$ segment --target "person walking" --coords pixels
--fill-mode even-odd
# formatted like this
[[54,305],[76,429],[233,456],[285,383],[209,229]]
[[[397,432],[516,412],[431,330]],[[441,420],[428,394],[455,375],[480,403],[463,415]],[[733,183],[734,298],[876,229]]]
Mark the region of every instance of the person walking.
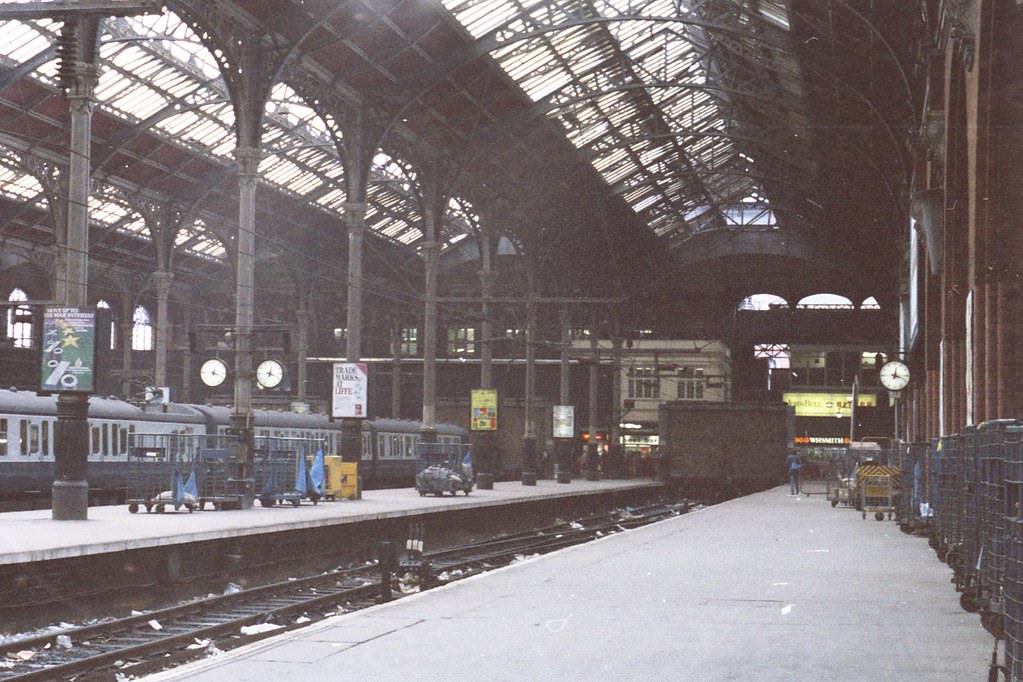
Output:
[[801,463],[800,458],[796,450],[791,449],[786,459],[786,465],[789,477],[790,495],[797,495],[800,491],[800,475]]

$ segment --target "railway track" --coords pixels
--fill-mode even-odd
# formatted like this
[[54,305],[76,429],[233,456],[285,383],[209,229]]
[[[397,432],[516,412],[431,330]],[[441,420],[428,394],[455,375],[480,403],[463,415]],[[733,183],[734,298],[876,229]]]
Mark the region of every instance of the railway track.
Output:
[[411,528],[403,560],[384,558],[375,563],[238,591],[127,617],[0,642],[0,682],[11,680],[113,680],[142,675],[300,627],[329,616],[360,609],[393,597],[395,584],[416,591],[509,564],[519,558],[546,553],[684,513],[689,505],[657,505],[593,516],[425,553],[421,550],[422,526]]

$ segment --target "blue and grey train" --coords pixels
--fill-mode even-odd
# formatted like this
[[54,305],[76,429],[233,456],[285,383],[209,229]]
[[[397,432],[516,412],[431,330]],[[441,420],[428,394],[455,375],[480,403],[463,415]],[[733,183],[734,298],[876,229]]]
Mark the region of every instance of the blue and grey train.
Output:
[[[121,502],[125,498],[129,446],[134,434],[224,435],[229,425],[230,411],[228,407],[177,403],[142,406],[114,398],[92,397],[89,402],[89,451],[87,477],[93,502]],[[40,396],[31,391],[0,389],[0,500],[26,500],[48,496],[54,476],[54,428],[57,416],[55,396]],[[365,489],[413,486],[421,426],[419,421],[387,418],[362,420],[362,451],[359,469]],[[302,414],[282,411],[253,410],[253,426],[256,437],[309,439],[323,444],[325,454],[341,454],[341,424],[321,414]],[[464,428],[450,424],[436,424],[437,440],[444,443],[468,444],[468,433]]]

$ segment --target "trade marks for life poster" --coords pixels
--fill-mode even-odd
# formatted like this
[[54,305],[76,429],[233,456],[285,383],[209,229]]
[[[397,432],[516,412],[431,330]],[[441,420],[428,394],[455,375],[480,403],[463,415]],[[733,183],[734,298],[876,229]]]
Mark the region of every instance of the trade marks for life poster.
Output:
[[337,418],[364,418],[366,414],[368,375],[368,368],[366,363],[335,363],[333,367],[332,388],[332,417]]
[[94,308],[51,306],[44,310],[41,374],[41,390],[49,392],[90,392],[94,390],[96,315]]

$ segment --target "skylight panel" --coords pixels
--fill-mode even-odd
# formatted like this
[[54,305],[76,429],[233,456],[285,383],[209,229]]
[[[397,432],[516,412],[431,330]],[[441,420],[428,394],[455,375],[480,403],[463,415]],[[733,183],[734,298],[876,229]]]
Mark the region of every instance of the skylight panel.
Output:
[[451,12],[474,38],[478,38],[502,26],[515,16],[518,10],[514,4],[505,2],[496,2],[492,0],[442,0],[443,6]]
[[[0,23],[0,45],[4,54],[15,63],[22,63],[49,49],[51,42],[49,38],[38,31],[31,25],[25,22],[11,20]],[[42,26],[52,25],[52,21],[39,22]]]
[[[316,201],[319,204],[339,211],[346,199],[346,193],[339,189],[335,189],[318,198]],[[369,211],[367,211],[367,222],[369,219]]]
[[133,86],[124,89],[119,96],[112,98],[104,103],[103,107],[115,109],[135,121],[144,120],[166,107],[168,103],[167,99],[159,95],[155,91],[139,86]]
[[124,218],[129,213],[127,209],[119,204],[110,201],[98,196],[90,196],[89,201],[88,200],[90,217],[103,224],[110,225]]
[[42,188],[38,181],[30,174],[21,172],[5,166],[0,165],[0,193],[22,199],[27,199],[41,195]]
[[614,185],[621,181],[621,180],[634,174],[641,169],[625,155],[622,162],[613,167],[607,169],[604,173],[604,177],[609,184]]

